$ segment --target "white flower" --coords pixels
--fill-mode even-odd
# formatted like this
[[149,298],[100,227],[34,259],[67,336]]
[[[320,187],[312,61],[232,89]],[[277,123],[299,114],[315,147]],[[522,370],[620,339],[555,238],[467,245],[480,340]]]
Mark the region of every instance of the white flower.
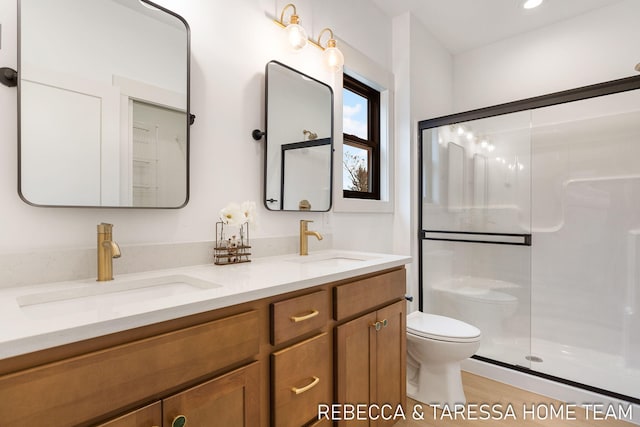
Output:
[[240,208],[244,216],[244,221],[249,223],[252,224],[255,222],[256,218],[256,203],[253,201],[246,201],[244,202],[243,202]]
[[239,225],[243,224],[246,220],[243,211],[240,206],[236,203],[231,203],[222,209],[219,213],[220,220],[225,224],[232,226]]

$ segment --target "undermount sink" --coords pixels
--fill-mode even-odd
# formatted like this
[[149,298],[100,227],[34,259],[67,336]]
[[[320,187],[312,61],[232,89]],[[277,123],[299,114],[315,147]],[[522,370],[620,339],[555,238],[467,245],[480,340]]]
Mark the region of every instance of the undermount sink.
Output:
[[331,253],[327,254],[321,254],[305,256],[300,256],[293,258],[286,259],[287,262],[292,262],[301,264],[316,265],[330,267],[337,267],[353,265],[354,263],[358,263],[372,259],[373,257],[362,255],[349,255],[337,253]]
[[156,299],[180,295],[220,287],[220,285],[185,275],[170,275],[136,280],[88,283],[82,287],[22,295],[16,298],[18,304],[24,313],[37,317],[45,317],[58,314],[72,313],[78,311],[97,310],[121,307]]

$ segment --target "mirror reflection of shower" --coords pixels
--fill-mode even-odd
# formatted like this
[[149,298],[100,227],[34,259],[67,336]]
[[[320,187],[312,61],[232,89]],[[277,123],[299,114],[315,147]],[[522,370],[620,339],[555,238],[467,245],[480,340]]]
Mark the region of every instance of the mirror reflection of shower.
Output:
[[126,196],[131,198],[133,206],[140,207],[159,206],[176,206],[183,203],[186,186],[186,161],[187,155],[185,117],[184,112],[176,111],[168,108],[132,100],[131,111],[132,124],[130,148],[126,152],[131,154],[130,171],[123,171],[124,174],[130,173],[126,188]]

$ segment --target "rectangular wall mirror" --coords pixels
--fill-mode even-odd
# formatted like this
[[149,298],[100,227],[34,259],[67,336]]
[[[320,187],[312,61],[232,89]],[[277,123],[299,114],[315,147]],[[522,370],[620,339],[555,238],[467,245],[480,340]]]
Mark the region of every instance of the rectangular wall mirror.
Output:
[[267,209],[294,211],[300,210],[327,211],[331,208],[332,192],[333,122],[333,91],[329,86],[276,61],[270,61],[266,67],[266,131],[265,168],[265,205]]
[[185,20],[174,13],[144,0],[19,0],[19,194],[26,203],[41,206],[180,208],[188,202],[189,104],[189,29]]

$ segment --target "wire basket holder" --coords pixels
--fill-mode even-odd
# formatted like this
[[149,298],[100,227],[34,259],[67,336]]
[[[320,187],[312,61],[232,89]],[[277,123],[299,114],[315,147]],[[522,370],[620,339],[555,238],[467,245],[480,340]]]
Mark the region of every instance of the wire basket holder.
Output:
[[[251,261],[250,257],[251,255],[249,241],[249,223],[244,223],[237,228],[238,233],[227,237],[224,222],[216,222],[216,237],[214,251],[214,264],[218,265],[222,265],[242,263]],[[227,225],[227,229],[234,228]]]

